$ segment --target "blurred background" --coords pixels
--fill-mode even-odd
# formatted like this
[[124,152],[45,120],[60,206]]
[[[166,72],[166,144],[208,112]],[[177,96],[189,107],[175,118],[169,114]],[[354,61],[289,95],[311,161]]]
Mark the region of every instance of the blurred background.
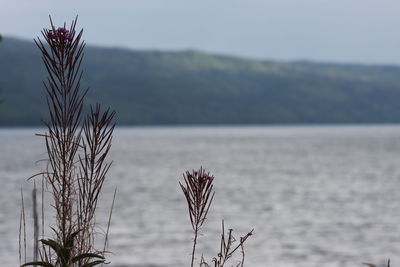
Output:
[[[5,266],[16,266],[18,262],[18,224],[21,203],[19,193],[21,185],[27,193],[33,185],[25,179],[44,168],[35,161],[46,158],[44,141],[33,134],[45,132],[41,119],[48,117],[42,80],[46,80],[46,72],[33,39],[41,36],[41,29],[50,27],[49,14],[56,26],[68,25],[78,15],[78,28],[83,28],[87,45],[83,65],[82,87],[91,86],[85,106],[98,102],[117,110],[117,127],[110,159],[114,161],[102,198],[98,218],[99,224],[106,224],[114,188],[119,187],[110,235],[111,263],[118,267],[139,266],[146,267],[189,266],[192,237],[185,201],[178,185],[184,171],[204,167],[216,176],[216,196],[200,241],[200,249],[208,260],[218,253],[221,220],[239,236],[254,228],[255,234],[246,242],[246,264],[251,267],[340,266],[362,266],[361,262],[370,262],[382,267],[390,257],[393,264],[400,263],[400,166],[400,68],[399,1],[350,0],[344,1],[312,0],[241,0],[195,1],[174,0],[56,1],[0,0],[0,137],[0,177],[4,191],[0,195],[0,254]],[[31,216],[27,209],[28,225]]]

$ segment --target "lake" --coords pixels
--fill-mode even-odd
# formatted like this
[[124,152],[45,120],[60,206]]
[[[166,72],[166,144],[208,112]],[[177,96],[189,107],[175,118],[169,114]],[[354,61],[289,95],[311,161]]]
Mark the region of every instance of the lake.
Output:
[[[254,228],[254,235],[249,238],[246,245],[246,267],[318,267],[322,266],[343,267],[362,266],[361,262],[368,262],[384,265],[389,257],[395,267],[400,264],[400,125],[371,125],[361,126],[349,125],[345,126],[277,126],[255,127],[144,127],[118,128],[115,133],[110,159],[114,161],[105,184],[97,218],[99,224],[105,226],[112,199],[114,188],[118,190],[110,233],[111,266],[160,266],[171,267],[190,266],[192,234],[185,200],[178,184],[184,171],[202,167],[214,174],[216,195],[200,238],[198,251],[203,252],[206,259],[210,259],[218,254],[221,220],[224,219],[226,228],[233,228],[237,238]],[[32,241],[31,229],[32,219],[30,190],[33,186],[33,181],[26,178],[44,169],[43,162],[35,162],[46,158],[43,139],[33,134],[44,133],[43,129],[4,129],[0,130],[0,173],[2,189],[0,196],[0,256],[4,266],[18,266],[18,236],[21,205],[20,188],[24,191],[27,226],[27,243]],[[51,208],[46,208],[47,222],[51,221]],[[101,230],[98,238],[102,239]]]

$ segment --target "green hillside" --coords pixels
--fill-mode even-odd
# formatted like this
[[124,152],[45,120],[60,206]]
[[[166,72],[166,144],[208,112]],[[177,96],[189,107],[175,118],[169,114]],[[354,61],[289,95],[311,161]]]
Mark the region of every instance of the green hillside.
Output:
[[[94,47],[88,46],[86,52],[83,66],[84,72],[83,85],[90,85],[91,89],[88,99],[89,103],[100,102],[117,110],[118,125],[212,124],[328,123],[389,123],[400,122],[400,67],[392,66],[379,66],[322,64],[307,62],[298,62],[288,63],[268,61],[257,61],[225,56],[212,55],[194,51],[171,52],[143,51]],[[0,44],[0,126],[35,125],[40,124],[40,118],[46,117],[46,105],[41,81],[47,77],[38,50],[32,42],[5,37]]]

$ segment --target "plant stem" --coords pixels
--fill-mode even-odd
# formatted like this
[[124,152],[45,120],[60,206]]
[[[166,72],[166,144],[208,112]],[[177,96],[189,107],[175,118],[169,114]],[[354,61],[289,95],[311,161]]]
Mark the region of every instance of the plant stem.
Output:
[[196,227],[194,235],[194,239],[193,244],[192,254],[191,267],[195,266],[194,265],[195,252],[196,248],[197,240],[198,232],[198,228]]
[[34,261],[38,261],[38,247],[39,237],[38,239],[39,233],[38,212],[37,211],[37,201],[36,188],[36,184],[34,180],[34,188],[32,192],[32,196],[33,200],[32,202],[33,206],[33,211],[34,229],[34,242],[33,255],[33,259]]

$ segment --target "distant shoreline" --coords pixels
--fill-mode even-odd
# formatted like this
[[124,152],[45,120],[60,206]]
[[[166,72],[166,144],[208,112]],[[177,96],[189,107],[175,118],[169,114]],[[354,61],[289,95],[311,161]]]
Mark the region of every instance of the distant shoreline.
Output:
[[[150,125],[116,125],[116,129],[141,128],[149,128],[147,129],[156,128],[164,129],[171,128],[234,128],[274,128],[301,127],[400,127],[400,123],[321,123],[317,124],[306,123],[302,124],[188,124]],[[34,129],[46,129],[46,126],[35,125],[30,126],[0,126],[0,130],[4,130],[25,129],[29,130]]]
[[[83,110],[89,110],[88,104],[105,103],[116,111],[116,121],[118,125],[146,126],[233,125],[287,125],[400,123],[400,66],[321,63],[305,61],[292,62],[264,61],[210,54],[196,51],[167,52],[157,51],[138,51],[88,46],[85,53],[84,73],[81,87],[91,86]],[[41,61],[39,52],[32,42],[9,38],[5,38],[0,45],[0,57],[8,64],[0,64],[0,126],[41,126],[40,118],[46,118],[47,110],[42,81],[46,79],[45,69]]]

